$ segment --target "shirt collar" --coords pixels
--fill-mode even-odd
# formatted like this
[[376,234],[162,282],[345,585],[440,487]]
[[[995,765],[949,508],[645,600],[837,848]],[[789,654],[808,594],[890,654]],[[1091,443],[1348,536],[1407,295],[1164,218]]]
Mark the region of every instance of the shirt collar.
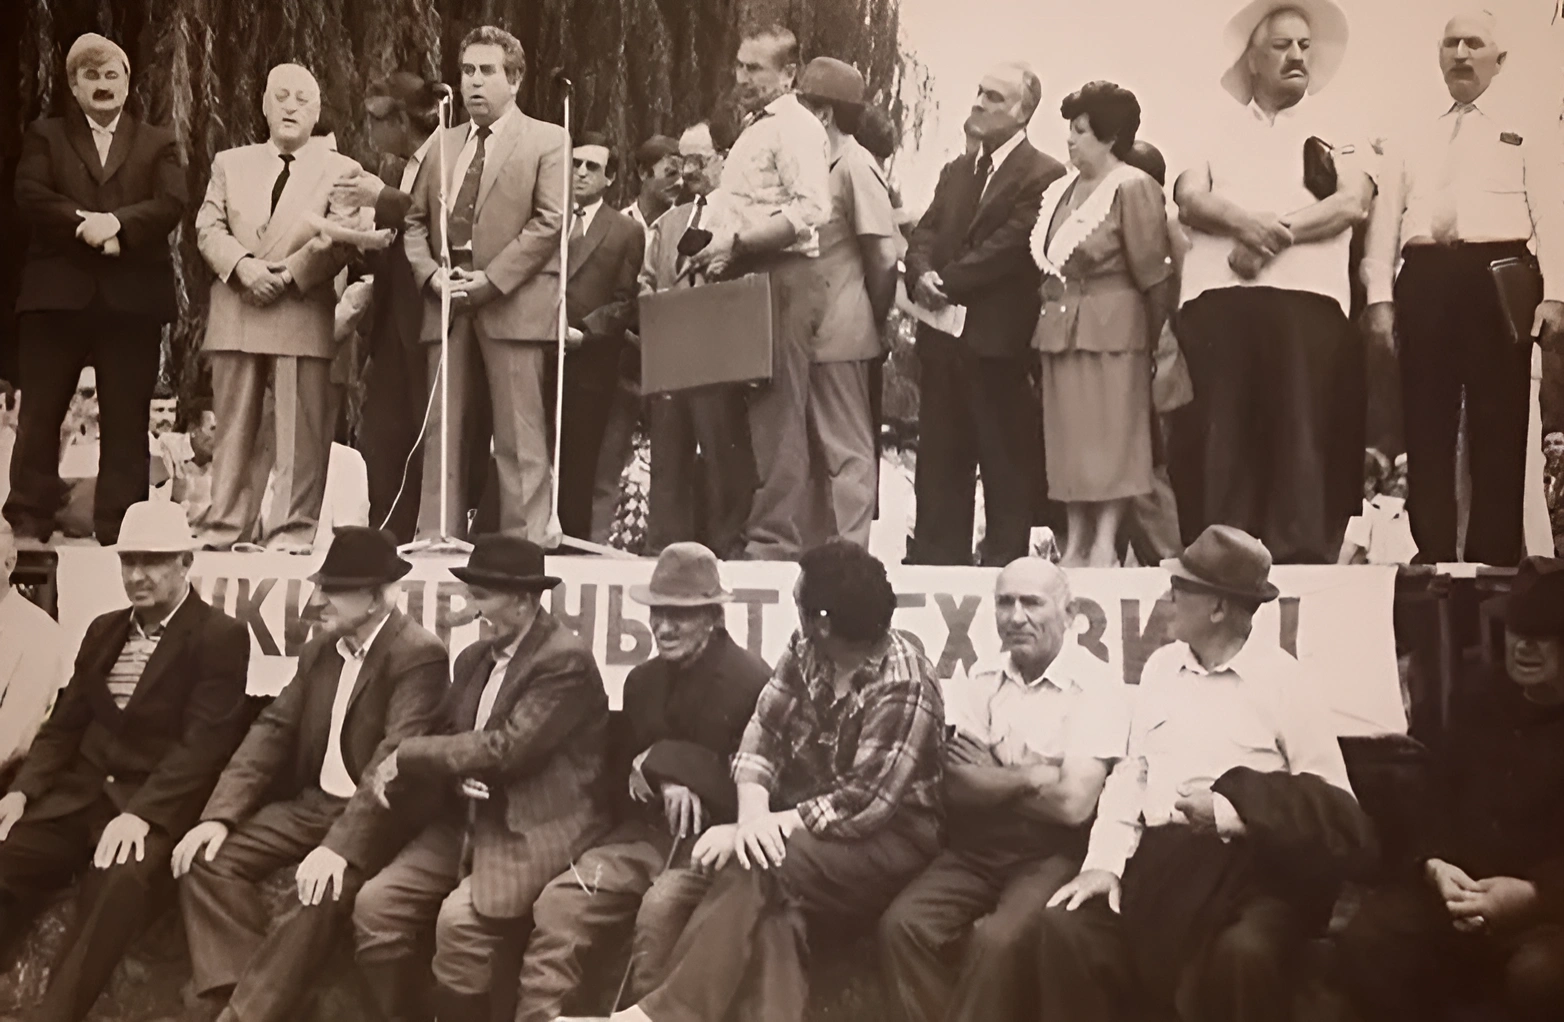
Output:
[[1065,653],[1063,648],[1039,677],[1031,680],[1026,679],[1016,665],[1012,656],[1008,653],[1003,654],[1002,663],[1002,674],[1005,679],[1025,689],[1034,690],[1050,687],[1062,692],[1070,690],[1076,683],[1067,668],[1065,661]]
[[133,611],[131,620],[133,628],[144,638],[154,638],[160,635],[189,598],[193,590],[187,582],[185,593],[171,611],[166,616],[149,628],[143,626]]
[[1187,643],[1180,643],[1180,669],[1199,676],[1211,676],[1229,673],[1233,673],[1247,678],[1246,665],[1250,664],[1256,654],[1256,646],[1252,635],[1238,651],[1224,663],[1208,668],[1200,663]]
[[996,173],[1005,160],[1017,149],[1026,136],[1025,128],[1018,130],[1005,142],[999,146],[990,154],[992,173]]
[[599,199],[581,208],[582,215],[585,221],[589,223],[593,220],[597,212],[603,205],[603,198]]
[[[830,659],[819,653],[814,646],[803,634],[799,632],[798,640],[802,646],[804,653],[801,664],[804,681],[809,688],[834,697],[833,673],[834,665]],[[892,636],[890,632],[875,645],[860,665],[854,670],[849,683],[849,694],[859,693],[874,679],[879,678],[883,672],[885,663],[891,651]]]
[[[515,121],[518,109],[513,103],[505,112],[489,126],[490,138],[498,136],[508,129],[509,125]],[[469,128],[467,139],[471,140],[475,135],[478,127],[475,122],[469,121]]]
[[389,610],[380,620],[364,643],[356,648],[349,643],[349,637],[343,636],[337,641],[337,649],[343,658],[345,662],[350,659],[362,662],[385,626],[391,615]]
[[519,632],[504,646],[494,651],[494,657],[497,665],[501,663],[506,663],[513,660],[530,627]]
[[275,141],[269,139],[266,144],[269,148],[275,158],[281,160],[284,155],[292,156],[296,162],[300,158],[309,147],[308,143],[289,154],[284,154],[282,150],[277,145]]
[[89,128],[92,132],[106,134],[112,136],[117,130],[119,124],[123,115],[122,111],[106,126],[101,125],[90,117],[86,117],[87,123]]
[[1256,122],[1267,126],[1296,118],[1298,112],[1308,101],[1308,97],[1306,96],[1291,106],[1277,112],[1274,123],[1269,115],[1259,106],[1257,101],[1251,100],[1246,109]]

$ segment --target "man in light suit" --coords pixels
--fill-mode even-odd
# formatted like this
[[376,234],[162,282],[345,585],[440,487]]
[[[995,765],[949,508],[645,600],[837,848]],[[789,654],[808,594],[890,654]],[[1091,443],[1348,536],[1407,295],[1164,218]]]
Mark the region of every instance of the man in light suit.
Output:
[[255,471],[264,398],[269,382],[275,396],[275,501],[258,537],[270,549],[308,550],[312,541],[322,503],[336,408],[330,373],[334,350],[335,276],[347,262],[351,251],[320,239],[311,215],[345,222],[357,211],[332,194],[339,177],[359,175],[361,167],[326,145],[307,145],[320,112],[320,90],[313,76],[299,65],[283,64],[272,69],[262,106],[271,132],[267,142],[219,152],[196,223],[198,247],[214,273],[204,350],[209,354],[218,426],[211,509],[202,529],[203,546],[223,550],[250,538],[259,516],[264,484]]
[[[550,515],[550,464],[542,388],[548,350],[556,335],[559,296],[558,251],[566,201],[562,171],[571,145],[563,128],[530,118],[516,107],[516,95],[525,74],[525,54],[517,38],[491,25],[470,31],[461,48],[461,91],[471,121],[438,134],[447,175],[448,237],[442,235],[439,211],[441,184],[437,171],[419,177],[404,239],[407,256],[426,301],[422,337],[429,346],[430,381],[435,380],[440,360],[441,289],[451,287],[453,304],[448,363],[452,427],[464,422],[470,402],[475,345],[486,373],[493,407],[494,453],[498,468],[501,531],[543,543]],[[447,530],[459,536],[474,496],[463,491],[466,437],[460,428],[451,429],[446,454],[447,508],[441,509],[441,411],[437,402],[424,443],[423,493],[417,533],[428,538]],[[447,275],[441,260],[448,252],[452,269]]]
[[395,860],[361,889],[354,914],[358,964],[386,1020],[412,1019],[423,970],[413,957],[431,927],[435,937],[436,1016],[442,1022],[488,1022],[494,977],[492,958],[506,937],[524,927],[540,891],[610,827],[602,786],[609,716],[606,693],[590,648],[540,606],[541,596],[560,582],[545,573],[542,547],[512,535],[479,536],[466,566],[452,569],[495,636],[475,643],[458,655],[442,712],[444,732],[408,740],[379,767],[371,789],[398,819],[428,823]]
[[584,336],[564,359],[564,396],[561,427],[560,520],[565,535],[592,539],[594,485],[606,430],[616,396],[627,327],[633,322],[645,235],[632,218],[606,205],[602,198],[617,175],[618,159],[606,139],[597,133],[582,134],[573,151],[574,194],[567,286],[567,323]]
[[[309,578],[317,586],[310,607],[319,610],[322,629],[300,652],[295,677],[255,722],[223,772],[196,824],[173,849],[172,863],[191,952],[193,1001],[186,1020],[276,1022],[288,1019],[351,912],[355,891],[399,849],[397,829],[360,785],[405,739],[434,730],[448,681],[447,652],[439,640],[397,609],[398,581],[411,569],[384,531],[351,526],[338,531],[319,571]],[[277,870],[294,865],[300,905],[274,928],[264,908],[261,885]]]

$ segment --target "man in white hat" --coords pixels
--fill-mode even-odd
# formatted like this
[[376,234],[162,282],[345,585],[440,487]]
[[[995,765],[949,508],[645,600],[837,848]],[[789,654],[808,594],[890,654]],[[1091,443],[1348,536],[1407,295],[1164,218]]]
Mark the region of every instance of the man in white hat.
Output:
[[114,544],[127,507],[148,495],[150,456],[145,437],[158,371],[162,326],[177,315],[169,237],[188,205],[185,174],[174,133],[125,113],[131,69],[125,50],[110,40],[90,32],[76,39],[67,53],[66,75],[76,104],[61,117],[40,119],[26,129],[16,167],[16,198],[21,220],[31,228],[17,305],[20,383],[29,396],[20,413],[5,513],[20,537],[48,540],[61,500],[59,432],[81,369],[89,363],[102,370],[102,457],[94,496],[93,529],[102,544]]
[[99,616],[87,628],[71,679],[35,740],[9,793],[0,799],[0,941],[22,934],[38,897],[80,881],[77,911],[44,997],[30,1017],[48,1022],[77,1022],[88,1013],[127,947],[172,895],[169,872],[170,851],[194,821],[247,723],[245,692],[250,643],[247,628],[205,603],[187,582],[195,542],[179,505],[160,501],[135,503],[126,511],[116,546],[130,607]]
[[[631,671],[625,682],[622,717],[627,730],[618,765],[628,768],[628,797],[618,801],[619,824],[542,891],[534,909],[534,926],[523,965],[516,1022],[553,1022],[579,988],[588,956],[634,924],[628,994],[633,1001],[660,983],[672,948],[712,882],[710,877],[691,867],[690,851],[706,828],[736,820],[736,787],[727,769],[771,671],[766,663],[734,641],[725,628],[725,606],[733,597],[722,585],[716,555],[700,544],[681,541],[663,549],[648,585],[631,586],[630,597],[648,608],[658,655]],[[594,877],[590,890],[579,885],[577,875]]]
[[1219,525],[1208,528],[1179,558],[1163,562],[1171,577],[1171,643],[1154,652],[1145,664],[1129,731],[1127,756],[1116,765],[1103,792],[1080,874],[1056,893],[1039,923],[1038,984],[1073,1022],[1113,1019],[1121,980],[1103,985],[1127,959],[1154,1012],[1173,1008],[1184,1021],[1274,1022],[1292,1017],[1292,999],[1306,977],[1296,960],[1307,939],[1324,931],[1342,880],[1378,862],[1372,826],[1356,802],[1339,746],[1309,676],[1271,637],[1254,634],[1256,612],[1280,594],[1269,580],[1271,558],[1263,543],[1238,529]]
[[1332,0],[1255,0],[1233,17],[1225,38],[1235,58],[1220,82],[1237,104],[1221,103],[1199,157],[1177,178],[1174,194],[1192,243],[1183,265],[1179,330],[1196,391],[1190,430],[1177,442],[1180,498],[1187,539],[1212,522],[1233,525],[1262,538],[1281,563],[1331,563],[1360,494],[1364,420],[1362,345],[1347,319],[1349,300],[1348,257],[1351,229],[1366,218],[1374,189],[1358,153],[1310,96],[1325,87],[1340,66],[1348,37],[1345,16]]
[[[1500,78],[1508,55],[1493,14],[1476,11],[1454,15],[1444,27],[1437,51],[1448,94],[1437,99],[1438,114],[1415,122],[1391,142],[1380,196],[1368,231],[1363,273],[1368,291],[1367,324],[1376,342],[1399,353],[1408,460],[1408,507],[1416,545],[1430,563],[1459,559],[1505,566],[1517,564],[1523,553],[1523,505],[1533,338],[1548,344],[1564,332],[1564,179],[1556,123],[1548,124],[1534,93],[1506,91]],[[1526,310],[1516,337],[1500,300],[1489,265],[1498,259],[1519,259],[1528,274],[1541,274],[1539,308]],[[1472,505],[1463,553],[1456,550],[1456,443],[1463,393],[1472,449]]]

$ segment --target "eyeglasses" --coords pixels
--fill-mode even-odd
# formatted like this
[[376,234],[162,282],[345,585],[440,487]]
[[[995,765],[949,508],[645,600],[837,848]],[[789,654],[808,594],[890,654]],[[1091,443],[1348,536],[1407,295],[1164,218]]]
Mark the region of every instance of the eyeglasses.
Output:
[[594,161],[579,159],[572,159],[572,165],[573,169],[578,171],[584,169],[596,173],[604,170],[604,164]]

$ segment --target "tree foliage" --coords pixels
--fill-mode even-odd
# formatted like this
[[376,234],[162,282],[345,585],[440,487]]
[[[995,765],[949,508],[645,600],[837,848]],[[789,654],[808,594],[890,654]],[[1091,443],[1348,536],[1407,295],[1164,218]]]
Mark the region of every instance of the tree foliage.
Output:
[[[674,134],[708,112],[732,80],[732,57],[743,29],[775,21],[796,31],[806,57],[825,54],[852,62],[865,73],[874,100],[887,108],[906,132],[916,133],[928,95],[926,76],[901,46],[897,0],[5,0],[0,6],[0,238],[0,298],[9,308],[21,257],[20,230],[9,195],[22,129],[35,117],[60,113],[70,101],[63,56],[76,35],[98,31],[123,44],[133,62],[132,112],[175,128],[185,152],[192,207],[177,238],[182,314],[170,333],[170,378],[183,395],[201,387],[199,348],[210,276],[193,244],[194,211],[216,152],[265,137],[259,99],[268,68],[292,60],[313,69],[323,88],[323,114],[347,154],[365,157],[360,101],[370,80],[400,68],[455,82],[459,41],[472,27],[490,22],[516,33],[527,50],[529,67],[520,102],[532,116],[559,121],[563,93],[552,72],[564,68],[574,83],[574,125],[606,131],[628,165],[636,143],[655,133]],[[633,173],[619,181],[620,199],[628,201]]]

